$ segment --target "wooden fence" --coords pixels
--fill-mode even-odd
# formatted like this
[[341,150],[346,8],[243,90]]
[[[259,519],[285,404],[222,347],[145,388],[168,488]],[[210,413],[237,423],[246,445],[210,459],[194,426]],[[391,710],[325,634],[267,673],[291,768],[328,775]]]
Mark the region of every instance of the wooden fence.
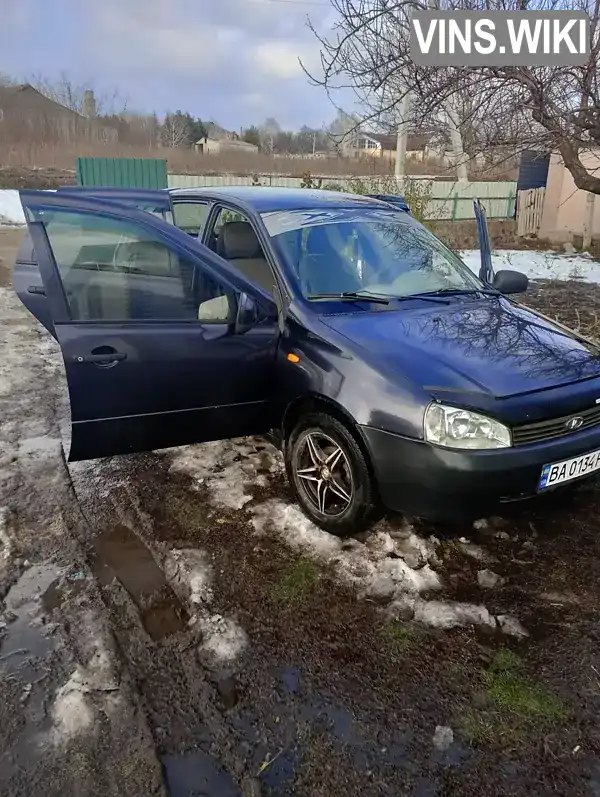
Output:
[[536,235],[540,229],[545,195],[545,186],[533,189],[529,189],[518,191],[517,200],[517,232],[518,236]]

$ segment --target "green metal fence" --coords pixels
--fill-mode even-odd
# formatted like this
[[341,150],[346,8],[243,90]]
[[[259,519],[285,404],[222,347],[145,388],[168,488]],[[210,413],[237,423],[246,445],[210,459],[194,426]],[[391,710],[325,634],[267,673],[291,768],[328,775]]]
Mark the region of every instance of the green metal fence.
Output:
[[168,184],[166,159],[142,158],[118,158],[78,157],[76,164],[77,180],[78,184],[84,186],[107,187],[162,189],[167,188]]

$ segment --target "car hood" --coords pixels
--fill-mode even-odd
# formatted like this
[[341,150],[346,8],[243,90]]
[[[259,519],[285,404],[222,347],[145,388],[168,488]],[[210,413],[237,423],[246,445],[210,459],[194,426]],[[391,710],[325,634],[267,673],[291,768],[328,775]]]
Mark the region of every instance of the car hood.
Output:
[[323,322],[361,347],[372,363],[399,372],[433,394],[439,391],[475,392],[503,398],[563,385],[600,375],[600,348],[537,314],[500,297],[454,297],[446,304],[405,303],[395,310],[350,313],[323,317]]

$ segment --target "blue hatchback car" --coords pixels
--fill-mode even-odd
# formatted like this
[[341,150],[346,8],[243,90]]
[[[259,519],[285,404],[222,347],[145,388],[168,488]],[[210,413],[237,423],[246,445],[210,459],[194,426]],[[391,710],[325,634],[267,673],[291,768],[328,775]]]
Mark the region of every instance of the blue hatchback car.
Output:
[[527,277],[507,270],[493,274],[485,217],[480,204],[475,203],[483,259],[478,277],[397,201],[325,191],[244,187],[158,191],[99,189],[20,192],[29,226],[14,269],[14,286],[21,300],[59,342],[64,356],[72,413],[71,461],[248,435],[275,434],[281,442],[290,484],[302,509],[316,524],[335,534],[348,534],[368,525],[383,507],[435,519],[474,518],[497,511],[502,503],[539,495],[600,470],[600,350],[591,342],[507,297],[527,289]]

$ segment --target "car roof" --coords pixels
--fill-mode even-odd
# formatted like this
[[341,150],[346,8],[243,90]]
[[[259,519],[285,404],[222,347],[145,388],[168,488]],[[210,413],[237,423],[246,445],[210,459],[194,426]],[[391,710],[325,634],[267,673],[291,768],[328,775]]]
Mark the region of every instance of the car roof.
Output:
[[177,188],[168,190],[172,196],[197,196],[234,201],[238,200],[259,213],[278,211],[327,209],[334,207],[345,208],[366,207],[390,209],[388,203],[366,196],[335,191],[312,189],[253,186],[224,186],[220,187]]

